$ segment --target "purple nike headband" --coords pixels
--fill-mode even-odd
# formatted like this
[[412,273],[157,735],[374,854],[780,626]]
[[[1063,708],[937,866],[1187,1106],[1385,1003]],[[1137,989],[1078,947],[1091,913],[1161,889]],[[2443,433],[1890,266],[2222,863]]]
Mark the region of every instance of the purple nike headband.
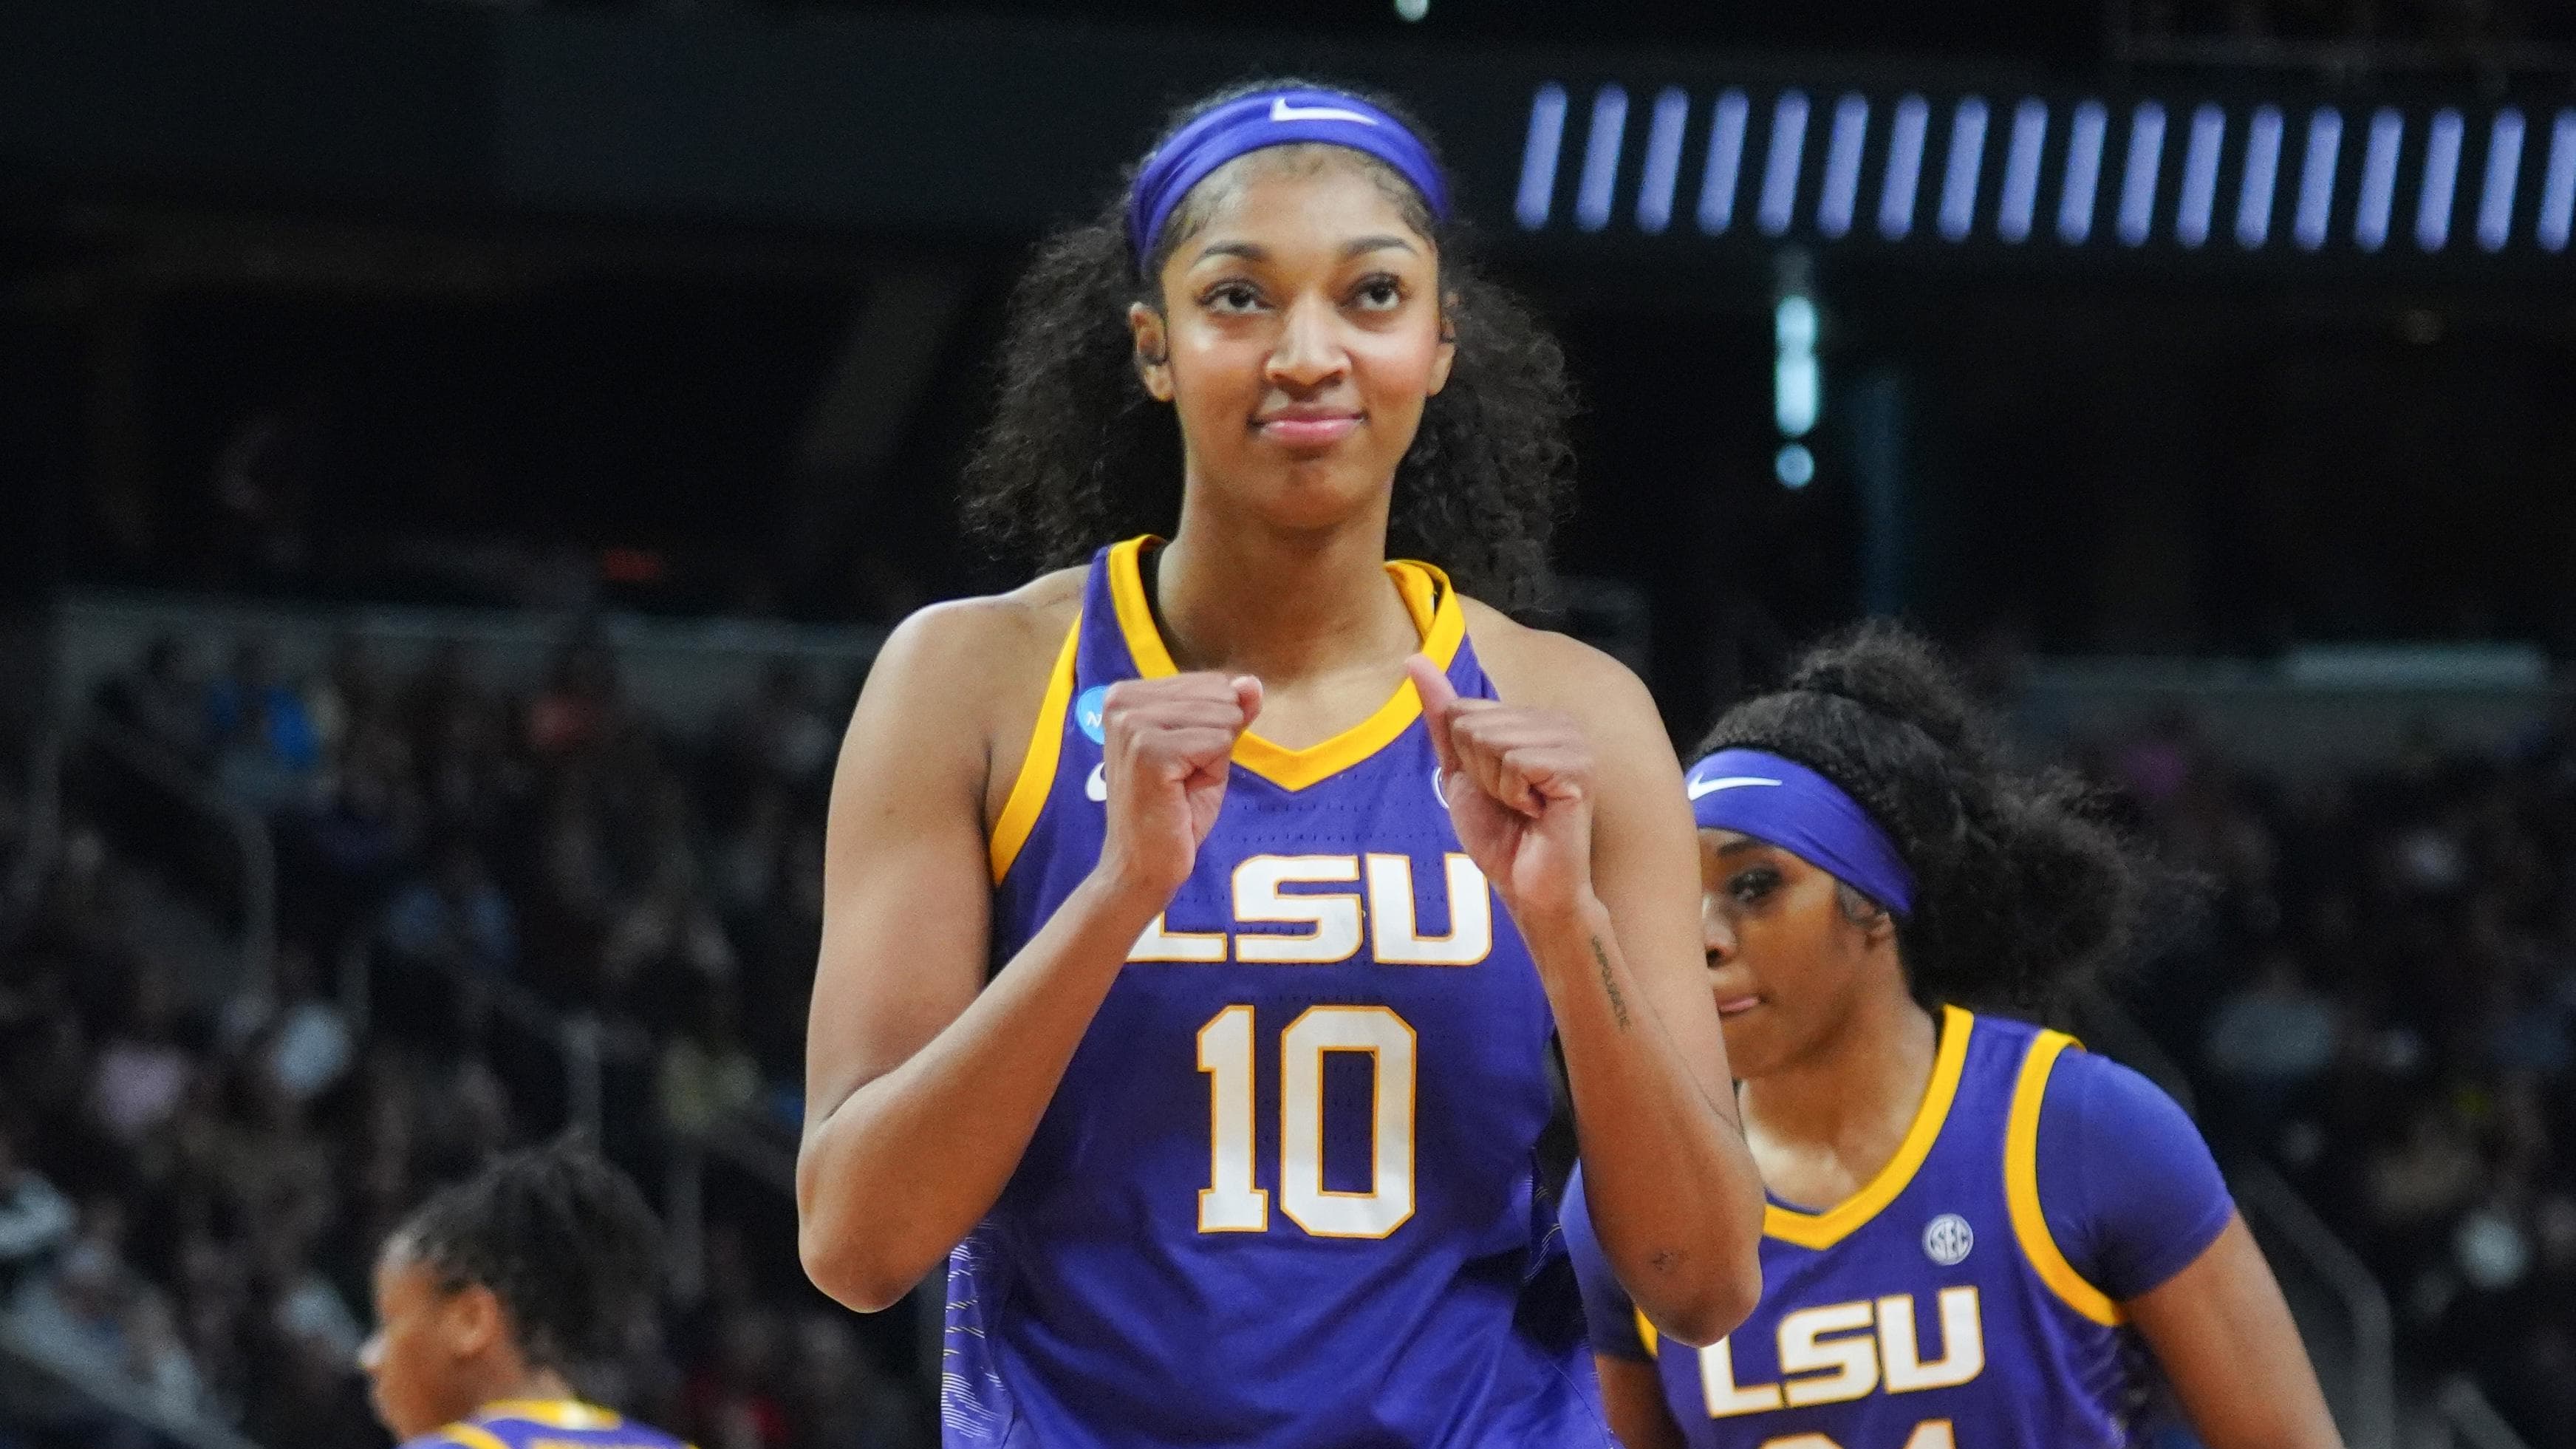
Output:
[[1754,749],[1732,748],[1712,753],[1692,767],[1685,782],[1699,828],[1733,830],[1779,847],[1824,870],[1900,917],[1910,913],[1916,883],[1913,873],[1885,832],[1854,799],[1822,774],[1785,757]]
[[1427,146],[1398,119],[1366,101],[1331,90],[1290,89],[1262,91],[1217,105],[1188,123],[1148,157],[1136,176],[1128,202],[1128,235],[1140,271],[1147,263],[1172,212],[1193,187],[1223,165],[1251,151],[1297,143],[1327,143],[1359,151],[1390,165],[1422,195],[1434,217],[1447,218],[1449,202],[1445,181]]

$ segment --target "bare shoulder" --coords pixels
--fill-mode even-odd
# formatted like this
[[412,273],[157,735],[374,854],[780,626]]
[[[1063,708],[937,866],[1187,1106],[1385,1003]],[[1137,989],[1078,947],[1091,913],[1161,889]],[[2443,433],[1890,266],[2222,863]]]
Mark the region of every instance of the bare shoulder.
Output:
[[[1677,920],[1687,930],[1688,913],[1659,917],[1663,925],[1649,926],[1633,914],[1644,900],[1687,903],[1696,900],[1696,847],[1677,757],[1656,705],[1642,681],[1626,665],[1605,652],[1559,632],[1525,626],[1486,606],[1468,602],[1468,626],[1480,661],[1504,703],[1562,712],[1577,721],[1592,753],[1600,812],[1593,829],[1597,887],[1622,921],[1623,940],[1652,941]],[[1695,961],[1688,934],[1675,934],[1676,960]]]
[[857,704],[843,748],[844,762],[865,756],[878,766],[867,775],[950,779],[991,819],[1016,777],[1020,749],[1037,720],[1057,655],[1079,612],[1084,572],[1071,569],[1052,572],[1007,593],[946,601],[916,611],[889,633]]
[[1642,681],[1627,666],[1605,652],[1559,632],[1530,627],[1477,600],[1462,601],[1477,656],[1501,698],[1510,703],[1565,710],[1596,728],[1625,731],[1645,726],[1661,737],[1660,718]]
[[920,609],[895,626],[880,651],[880,664],[995,679],[1006,677],[1011,664],[1025,658],[1051,662],[1079,607],[1084,573],[1079,568],[1053,571],[1009,592],[944,601]]
[[1024,695],[1025,706],[1016,712],[1033,718],[1049,669],[1079,606],[1081,579],[1078,570],[1048,574],[1007,593],[943,601],[915,611],[892,630],[880,648],[855,712],[854,733],[915,720],[948,733],[977,722],[999,727]]

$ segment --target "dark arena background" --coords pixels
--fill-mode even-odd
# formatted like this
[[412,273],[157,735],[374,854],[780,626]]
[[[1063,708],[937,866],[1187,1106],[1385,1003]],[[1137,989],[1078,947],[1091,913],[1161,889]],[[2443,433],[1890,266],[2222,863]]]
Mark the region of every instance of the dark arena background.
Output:
[[1586,402],[1552,618],[1643,673],[1681,743],[1818,633],[1867,614],[1909,618],[1965,659],[2030,756],[2083,770],[2130,824],[2212,882],[2212,905],[2071,1024],[2193,1108],[2283,1281],[2344,1435],[2358,1449],[2576,1444],[2576,458],[2576,9],[2561,0],[1998,0],[1969,5],[1321,0],[894,3],[16,0],[0,10],[0,1446],[352,1449],[381,1444],[357,1369],[374,1244],[424,1192],[504,1146],[583,1127],[646,1188],[669,1233],[660,1317],[601,1390],[709,1449],[898,1449],[936,1441],[937,1285],[869,1319],[833,1307],[799,1272],[791,1186],[829,770],[877,641],[917,605],[1016,583],[958,532],[958,466],[988,407],[1006,289],[1040,234],[1099,205],[1172,102],[1250,73],[1313,74],[1397,91],[1442,135],[1484,255],[1558,330]]

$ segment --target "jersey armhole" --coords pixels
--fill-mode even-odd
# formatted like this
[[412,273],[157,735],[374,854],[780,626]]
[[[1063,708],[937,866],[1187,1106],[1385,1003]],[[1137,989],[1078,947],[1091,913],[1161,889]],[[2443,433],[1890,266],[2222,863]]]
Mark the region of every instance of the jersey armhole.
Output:
[[463,1449],[512,1449],[499,1435],[477,1425],[461,1422],[444,1427],[426,1442],[433,1449],[444,1449],[450,1445]]
[[1027,840],[1049,796],[1060,759],[1064,719],[1071,697],[1083,617],[1078,610],[1056,659],[1012,789],[993,828],[988,848],[993,880],[999,886]]
[[2024,1257],[2041,1279],[2063,1302],[2090,1321],[2116,1327],[2127,1320],[2119,1304],[2081,1276],[2063,1254],[2047,1224],[2038,1193],[2037,1150],[2041,1109],[2055,1061],[2074,1041],[2062,1032],[2043,1031],[2032,1041],[2019,1073],[2009,1111],[2004,1154],[2005,1185],[2011,1225]]

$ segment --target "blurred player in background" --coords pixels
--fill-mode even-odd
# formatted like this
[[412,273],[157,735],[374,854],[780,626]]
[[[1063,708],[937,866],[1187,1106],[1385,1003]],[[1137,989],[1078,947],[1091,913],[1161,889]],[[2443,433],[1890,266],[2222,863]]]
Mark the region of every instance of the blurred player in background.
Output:
[[952,1445],[1575,1445],[1606,1435],[1580,1377],[1580,1330],[1523,1312],[1530,1283],[1562,1255],[1534,1151],[1550,1112],[1548,1037],[1560,1032],[1607,1263],[1645,1313],[1680,1338],[1714,1339],[1752,1305],[1760,1190],[1739,1132],[1691,921],[1697,890],[1678,765],[1639,681],[1605,656],[1465,596],[1526,599],[1537,583],[1566,453],[1560,355],[1524,312],[1457,260],[1444,176],[1416,127],[1368,98],[1293,84],[1230,92],[1193,109],[1140,166],[1120,208],[1053,241],[1019,292],[998,414],[969,479],[976,514],[1064,567],[1012,593],[931,608],[894,632],[865,687],[834,782],[824,941],[813,1006],[800,1200],[807,1269],[843,1302],[880,1309],[949,1259],[943,1429]]
[[2076,808],[2067,784],[2010,773],[1958,685],[1918,640],[1881,626],[1808,654],[1784,690],[1739,704],[1719,721],[1686,779],[1700,833],[1706,957],[1750,1140],[1768,1191],[1762,1306],[1728,1340],[1700,1351],[1659,1340],[1618,1284],[1575,1178],[1566,1218],[1609,1412],[1628,1449],[1764,1445],[1776,1449],[2093,1449],[2122,1445],[2148,1385],[2141,1343],[2210,1449],[2328,1449],[2338,1437],[2279,1289],[2191,1121],[2153,1084],[2057,1033],[1964,1009],[1963,1003],[2035,1010],[2123,949],[2147,868]]
[[379,1417],[410,1449],[684,1449],[677,1439],[577,1399],[572,1378],[579,1367],[614,1361],[625,1353],[633,1325],[653,1309],[661,1266],[657,1224],[631,1181],[584,1146],[560,1142],[499,1159],[474,1178],[442,1190],[419,1209],[384,1245],[374,1276],[378,1328],[362,1352]]

